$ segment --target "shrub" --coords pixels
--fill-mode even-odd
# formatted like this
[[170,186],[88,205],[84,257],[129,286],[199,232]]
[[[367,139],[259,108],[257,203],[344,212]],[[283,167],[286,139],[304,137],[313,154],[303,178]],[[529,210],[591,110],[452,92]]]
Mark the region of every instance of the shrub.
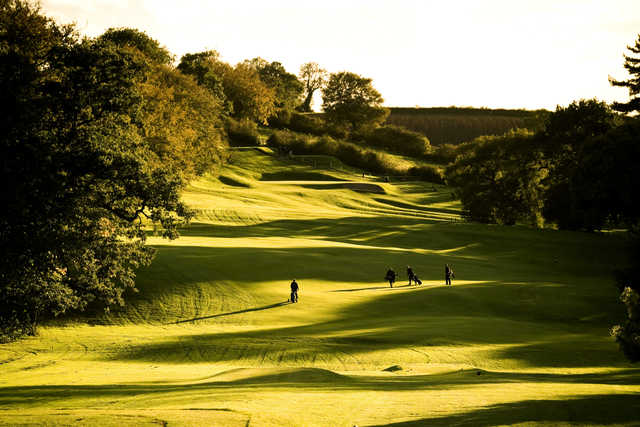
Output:
[[372,129],[364,133],[361,137],[367,145],[385,150],[386,151],[414,157],[420,157],[425,155],[430,149],[430,144],[428,139],[423,135],[398,126],[391,125],[387,125]]
[[283,109],[279,109],[274,116],[270,117],[268,120],[269,127],[276,129],[285,129],[289,128],[292,116],[292,112],[288,110]]
[[304,133],[316,135],[322,135],[327,133],[325,125],[323,120],[310,114],[295,113],[291,113],[290,122],[289,120],[288,128],[294,131]]
[[289,153],[290,151],[296,154],[313,154],[312,146],[313,142],[310,136],[289,131],[275,131],[269,138],[267,142],[269,146],[283,153]]
[[250,120],[246,119],[240,121],[230,118],[227,120],[227,133],[228,133],[231,146],[254,146],[261,145],[256,123]]
[[408,171],[408,175],[418,177],[420,180],[437,183],[444,183],[444,174],[442,170],[433,166],[427,165],[419,166],[411,167]]
[[334,156],[346,165],[374,173],[388,175],[410,175],[422,180],[438,183],[443,183],[442,173],[436,168],[429,166],[416,167],[409,170],[401,169],[396,166],[393,157],[383,152],[367,149],[353,143],[337,140],[329,136],[314,137],[289,131],[275,131],[268,140],[268,145],[281,153],[286,154],[290,152],[297,154],[320,154]]

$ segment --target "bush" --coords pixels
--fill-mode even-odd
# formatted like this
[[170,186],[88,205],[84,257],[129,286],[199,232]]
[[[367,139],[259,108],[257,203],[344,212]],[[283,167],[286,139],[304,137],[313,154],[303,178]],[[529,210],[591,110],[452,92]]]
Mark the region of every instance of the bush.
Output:
[[[268,140],[268,145],[281,153],[286,154],[290,152],[297,154],[320,154],[334,156],[346,165],[374,173],[388,175],[406,175],[407,171],[396,166],[392,157],[385,153],[364,148],[356,144],[344,141],[336,140],[330,136],[314,137],[289,131],[275,131]],[[421,166],[409,170],[409,175],[415,176],[422,180],[439,183],[443,183],[442,174],[437,168],[429,166]]]
[[274,116],[270,117],[268,120],[269,127],[276,129],[285,129],[289,128],[292,116],[292,112],[288,110],[283,109],[279,109]]
[[231,146],[254,146],[261,145],[256,123],[247,119],[239,121],[228,117],[227,126],[227,133],[228,133]]
[[360,136],[367,145],[385,150],[385,151],[413,157],[420,157],[425,155],[430,149],[430,144],[428,139],[423,135],[398,126],[390,125],[386,125],[369,130]]
[[269,138],[267,142],[268,145],[273,148],[284,154],[291,152],[298,154],[313,154],[312,146],[313,142],[310,136],[289,131],[275,131]]
[[451,164],[455,161],[456,157],[459,153],[459,149],[460,145],[448,144],[444,144],[434,148],[428,153],[423,156],[424,159],[438,164],[445,165]]
[[408,171],[408,175],[418,177],[420,180],[425,181],[437,183],[444,183],[444,174],[442,170],[433,166],[425,165],[421,166],[411,167]]
[[289,129],[298,132],[316,135],[322,135],[327,133],[324,121],[321,119],[310,114],[295,113],[291,113],[291,116],[289,124]]

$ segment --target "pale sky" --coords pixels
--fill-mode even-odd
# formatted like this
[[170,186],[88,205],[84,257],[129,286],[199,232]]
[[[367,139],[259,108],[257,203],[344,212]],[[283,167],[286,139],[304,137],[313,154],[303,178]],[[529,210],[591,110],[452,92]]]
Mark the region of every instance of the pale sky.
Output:
[[75,22],[82,35],[98,36],[111,27],[131,27],[145,32],[179,58],[184,54],[216,49],[223,60],[232,64],[259,56],[269,61],[280,61],[290,73],[297,74],[302,63],[314,61],[330,72],[351,71],[373,80],[373,85],[382,95],[387,106],[465,106],[499,108],[553,109],[577,99],[594,97],[607,102],[628,100],[627,89],[609,86],[608,74],[620,80],[628,77],[623,67],[623,54],[628,52],[625,46],[634,44],[640,32],[640,0],[327,0],[315,1],[293,0],[223,0],[41,0],[43,12],[60,23]]

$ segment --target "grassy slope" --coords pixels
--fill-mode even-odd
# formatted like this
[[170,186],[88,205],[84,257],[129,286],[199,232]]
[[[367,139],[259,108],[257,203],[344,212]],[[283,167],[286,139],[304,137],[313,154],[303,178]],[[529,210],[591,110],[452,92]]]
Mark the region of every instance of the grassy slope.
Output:
[[[445,188],[420,183],[380,184],[386,194],[360,193],[341,187],[341,180],[359,180],[358,176],[294,165],[254,151],[239,152],[220,178],[206,177],[193,183],[183,197],[199,211],[197,221],[172,243],[152,236],[149,242],[160,250],[152,266],[139,274],[139,291],[124,310],[84,322],[43,328],[40,336],[0,347],[0,424],[140,425],[396,425],[595,424],[637,424],[640,420],[640,371],[625,362],[606,332],[622,312],[609,276],[616,261],[624,256],[620,236],[531,230],[517,227],[496,227],[458,222],[459,205]],[[424,282],[422,287],[408,287],[402,279],[392,290],[381,279],[389,265],[401,273],[410,264]],[[294,276],[301,284],[300,304],[287,304],[288,284]],[[443,263],[453,263],[457,276],[453,287],[442,287]],[[393,372],[383,370],[396,365],[403,369]]]

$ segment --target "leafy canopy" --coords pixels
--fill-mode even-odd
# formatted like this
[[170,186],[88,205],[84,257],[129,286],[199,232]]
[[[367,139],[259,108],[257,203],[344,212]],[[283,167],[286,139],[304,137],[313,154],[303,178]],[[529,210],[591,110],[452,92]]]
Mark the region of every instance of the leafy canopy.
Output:
[[348,72],[339,72],[331,75],[326,86],[323,91],[323,109],[329,121],[341,125],[346,125],[356,130],[364,126],[374,126],[384,121],[389,114],[389,110],[382,107],[383,99],[379,92],[373,88],[371,79],[362,77],[354,73]]
[[[154,68],[145,51],[113,38],[114,31],[102,38],[80,40],[72,26],[60,26],[41,14],[38,6],[21,0],[0,2],[0,91],[3,95],[0,112],[0,176],[5,188],[0,194],[0,245],[3,249],[0,266],[0,339],[8,339],[33,331],[39,319],[92,306],[106,307],[123,303],[125,290],[134,288],[135,270],[150,263],[154,251],[145,245],[144,218],[161,224],[165,237],[177,237],[177,225],[190,214],[178,196],[186,181],[177,161],[164,162],[149,137],[157,108],[145,99],[154,91],[146,86]],[[185,81],[171,83],[168,70],[165,89],[182,85],[185,93],[193,88]],[[123,32],[139,41],[139,32]],[[154,62],[165,67],[162,59]]]

